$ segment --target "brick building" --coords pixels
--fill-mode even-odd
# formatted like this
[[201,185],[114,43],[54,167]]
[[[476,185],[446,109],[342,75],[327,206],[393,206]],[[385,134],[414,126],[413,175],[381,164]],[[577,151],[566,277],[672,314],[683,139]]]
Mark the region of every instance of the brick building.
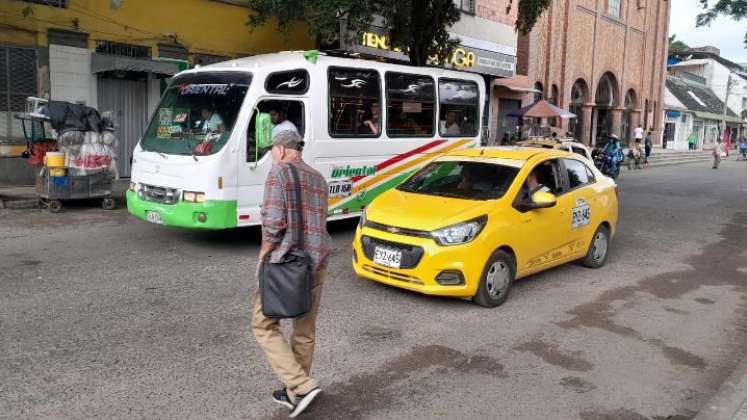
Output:
[[561,133],[569,132],[586,144],[606,143],[606,136],[615,132],[624,142],[632,137],[634,128],[640,123],[644,129],[654,131],[654,144],[661,142],[663,94],[668,43],[667,37],[671,2],[666,0],[554,0],[549,10],[545,12],[529,35],[518,37],[517,74],[526,75],[536,91],[535,95],[524,95],[523,105],[541,97],[578,115],[578,119],[554,122],[554,129]]

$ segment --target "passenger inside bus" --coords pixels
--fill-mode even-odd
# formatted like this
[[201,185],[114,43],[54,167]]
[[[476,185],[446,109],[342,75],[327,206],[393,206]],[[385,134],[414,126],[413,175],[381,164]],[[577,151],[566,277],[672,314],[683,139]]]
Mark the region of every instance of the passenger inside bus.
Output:
[[296,133],[296,134],[300,134],[295,124],[287,119],[287,108],[282,106],[279,104],[274,104],[269,111],[271,120],[273,125],[272,132],[273,139],[279,132],[286,131],[292,131]]
[[441,131],[444,136],[457,136],[461,135],[461,129],[459,124],[457,120],[457,113],[454,111],[447,111],[445,115],[445,120],[441,121],[442,127]]
[[366,116],[366,120],[363,122],[363,126],[373,135],[378,135],[380,131],[380,125],[381,121],[380,112],[380,106],[379,102],[375,102],[371,104],[371,112]]

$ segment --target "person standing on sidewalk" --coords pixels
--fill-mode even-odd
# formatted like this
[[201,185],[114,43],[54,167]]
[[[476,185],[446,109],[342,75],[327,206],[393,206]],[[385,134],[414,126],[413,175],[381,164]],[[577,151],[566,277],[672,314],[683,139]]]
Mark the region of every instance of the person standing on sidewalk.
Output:
[[640,124],[635,128],[634,132],[635,136],[635,145],[636,147],[640,147],[643,137],[644,130]]
[[651,140],[652,132],[648,131],[644,141],[645,155],[645,162],[647,163],[648,159],[650,156],[652,149],[652,138]]
[[697,136],[693,130],[688,138],[688,142],[689,150],[696,150]]
[[[273,138],[271,152],[273,163],[265,183],[265,189],[262,207],[262,243],[258,258],[258,269],[265,256],[270,253],[272,262],[280,261],[284,255],[297,245],[298,229],[302,229],[304,251],[310,256],[312,263],[312,286],[310,310],[303,316],[293,319],[293,327],[289,343],[282,335],[279,319],[264,317],[259,294],[257,292],[251,327],[258,343],[264,352],[272,368],[283,384],[283,388],[272,393],[272,399],[290,410],[290,417],[295,417],[303,412],[314,400],[321,391],[316,381],[310,375],[315,342],[316,319],[318,314],[327,258],[333,249],[331,238],[326,229],[328,202],[328,186],[323,176],[302,160],[303,140],[295,131],[282,131]],[[300,187],[303,207],[303,226],[294,225],[296,207],[295,192]],[[290,169],[291,165],[298,171],[300,186],[295,185]]]
[[713,165],[713,169],[718,169],[721,159],[721,141],[717,142],[713,150],[713,154],[714,160]]

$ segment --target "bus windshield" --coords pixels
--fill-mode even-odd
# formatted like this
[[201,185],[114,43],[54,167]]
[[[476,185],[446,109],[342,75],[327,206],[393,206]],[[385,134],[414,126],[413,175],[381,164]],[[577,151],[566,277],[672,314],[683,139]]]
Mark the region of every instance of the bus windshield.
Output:
[[232,72],[217,72],[213,73],[188,74],[175,77],[164,94],[160,103],[141,141],[142,150],[168,154],[195,155],[208,155],[218,152],[228,140],[238,115],[244,98],[251,82],[251,74]]

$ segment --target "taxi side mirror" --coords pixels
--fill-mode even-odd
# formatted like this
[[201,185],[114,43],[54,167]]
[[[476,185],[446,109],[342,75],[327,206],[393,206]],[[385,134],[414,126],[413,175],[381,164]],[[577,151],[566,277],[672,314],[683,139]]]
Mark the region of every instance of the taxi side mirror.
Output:
[[536,210],[545,208],[549,208],[555,206],[557,202],[557,198],[554,194],[547,192],[539,191],[532,194],[532,195],[530,200],[522,200],[515,203],[515,208],[521,212],[527,212],[532,210]]
[[530,206],[531,204],[532,209],[538,209],[554,207],[557,203],[557,199],[555,195],[549,192],[538,191],[532,194],[531,201]]

